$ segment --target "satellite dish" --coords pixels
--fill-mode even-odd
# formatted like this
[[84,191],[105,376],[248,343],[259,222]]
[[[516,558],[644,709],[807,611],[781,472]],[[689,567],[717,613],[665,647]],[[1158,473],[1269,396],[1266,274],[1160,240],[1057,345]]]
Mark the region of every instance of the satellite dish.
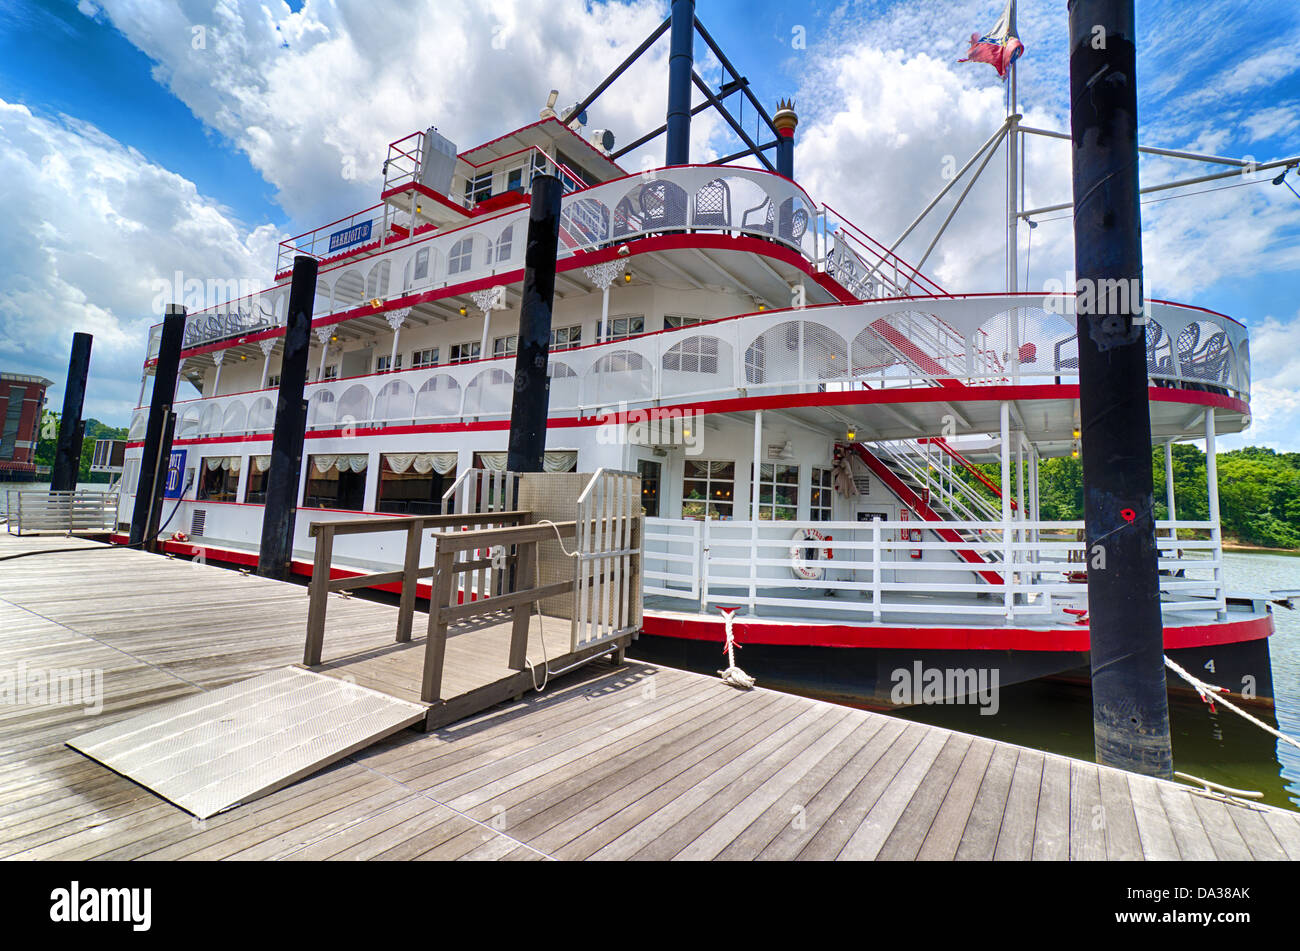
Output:
[[558,98],[558,90],[552,89],[549,94],[546,105],[539,113],[540,118],[544,119],[556,117],[553,107]]

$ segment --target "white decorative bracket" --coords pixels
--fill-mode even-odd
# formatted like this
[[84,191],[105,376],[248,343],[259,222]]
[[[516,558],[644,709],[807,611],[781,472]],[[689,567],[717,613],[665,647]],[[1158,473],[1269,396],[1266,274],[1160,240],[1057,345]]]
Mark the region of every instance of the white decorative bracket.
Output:
[[589,280],[603,291],[607,290],[611,285],[621,277],[625,268],[626,262],[622,260],[613,260],[601,264],[583,268],[584,273]]

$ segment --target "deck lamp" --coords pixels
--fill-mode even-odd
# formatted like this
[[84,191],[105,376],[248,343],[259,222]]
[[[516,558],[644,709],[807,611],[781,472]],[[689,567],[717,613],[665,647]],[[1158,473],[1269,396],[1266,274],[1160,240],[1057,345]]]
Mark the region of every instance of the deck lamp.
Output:
[[1079,428],[1075,427],[1072,432],[1073,439],[1078,439],[1081,433]]
[[240,356],[240,361],[245,360],[247,359],[247,355],[241,353]]
[[467,316],[467,308],[463,306],[458,309],[458,313],[462,316]]
[[331,342],[337,342],[338,338],[339,337],[335,334],[330,337]]
[[624,274],[624,280],[625,284],[632,282],[632,273],[629,271]]
[[846,433],[846,441],[852,442],[856,440],[856,431],[852,429],[848,429]]

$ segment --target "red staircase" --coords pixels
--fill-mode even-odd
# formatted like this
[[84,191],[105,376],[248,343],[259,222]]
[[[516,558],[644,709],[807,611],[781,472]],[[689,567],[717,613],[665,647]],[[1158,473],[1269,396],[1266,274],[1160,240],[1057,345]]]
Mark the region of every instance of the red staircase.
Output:
[[[863,444],[855,442],[850,447],[873,474],[911,510],[922,521],[937,522],[946,520],[933,510],[929,504],[909,486],[887,465]],[[962,560],[970,564],[986,565],[990,562],[975,550],[958,548],[957,553]],[[959,545],[966,541],[957,531],[949,528],[928,529],[945,541]],[[1000,584],[1004,581],[1000,573],[990,570],[979,570],[977,574],[989,583]]]

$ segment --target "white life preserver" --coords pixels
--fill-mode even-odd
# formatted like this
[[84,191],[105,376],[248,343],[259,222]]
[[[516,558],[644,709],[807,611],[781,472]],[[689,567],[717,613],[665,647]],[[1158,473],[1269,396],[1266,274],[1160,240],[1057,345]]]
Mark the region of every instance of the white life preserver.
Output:
[[[795,544],[790,547],[791,569],[795,577],[809,581],[821,581],[826,575],[826,569],[815,562],[833,558],[832,550],[828,546],[820,545],[810,547],[805,544]],[[816,542],[830,542],[832,538],[813,528],[797,529],[791,539],[797,543]]]

